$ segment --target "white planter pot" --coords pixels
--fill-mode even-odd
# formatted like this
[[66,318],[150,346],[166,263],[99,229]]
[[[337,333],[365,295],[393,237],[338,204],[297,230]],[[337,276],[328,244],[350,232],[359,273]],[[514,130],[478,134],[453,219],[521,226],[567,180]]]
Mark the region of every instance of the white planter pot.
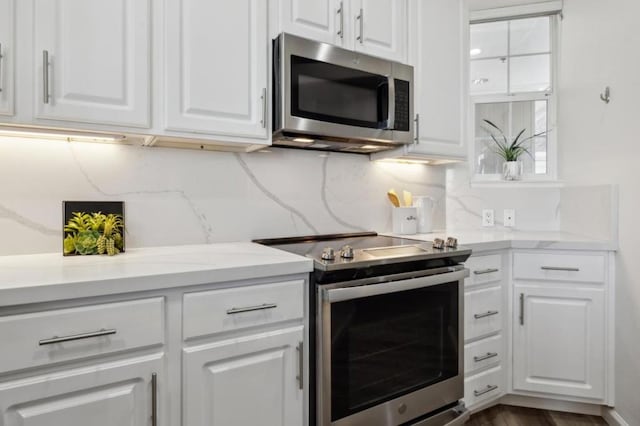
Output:
[[503,179],[507,181],[513,181],[522,179],[523,169],[523,161],[508,161],[503,164]]

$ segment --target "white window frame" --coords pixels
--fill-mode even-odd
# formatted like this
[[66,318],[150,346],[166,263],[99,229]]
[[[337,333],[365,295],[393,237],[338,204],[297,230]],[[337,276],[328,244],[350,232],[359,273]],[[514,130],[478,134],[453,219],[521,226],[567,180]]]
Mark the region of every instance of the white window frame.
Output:
[[[561,15],[557,13],[549,14],[538,14],[550,17],[550,39],[551,49],[550,68],[551,90],[546,92],[534,92],[511,94],[469,95],[469,101],[467,133],[469,137],[469,168],[472,184],[494,184],[498,183],[506,185],[533,184],[558,184],[558,161],[557,138],[558,134],[557,115],[557,100],[558,52]],[[521,181],[503,181],[501,173],[491,174],[480,174],[476,173],[477,156],[475,150],[476,134],[475,136],[476,105],[480,103],[488,103],[528,101],[535,101],[538,100],[547,100],[547,127],[549,131],[547,135],[547,173],[543,175],[529,174],[523,175]],[[470,24],[494,21],[504,21],[530,17],[532,15],[515,15],[513,16],[501,16],[490,19],[474,20]]]

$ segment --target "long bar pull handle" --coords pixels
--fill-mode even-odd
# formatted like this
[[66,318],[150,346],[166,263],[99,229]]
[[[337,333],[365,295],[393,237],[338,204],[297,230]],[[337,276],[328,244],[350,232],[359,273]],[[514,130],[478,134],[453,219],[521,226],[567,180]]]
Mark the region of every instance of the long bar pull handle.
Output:
[[228,316],[229,315],[241,313],[261,310],[272,309],[277,307],[277,304],[273,303],[266,303],[264,304],[255,306],[236,308],[232,308],[228,310],[227,311]]
[[157,423],[158,418],[157,413],[157,374],[152,372],[151,383],[152,390],[151,401],[151,426],[157,426],[158,422]]
[[524,325],[524,304],[525,300],[524,293],[521,293],[520,295],[519,302],[520,306],[519,313],[519,321],[520,325]]
[[387,77],[388,83],[388,108],[387,129],[392,131],[395,127],[395,108],[396,100],[395,79],[392,75]]
[[42,67],[43,65],[43,103],[48,105],[50,96],[49,95],[49,53],[47,50],[43,50]]
[[476,270],[472,272],[476,275],[480,275],[498,272],[500,270],[496,268],[487,268],[489,269],[480,270]]
[[480,362],[488,359],[493,358],[498,356],[498,353],[494,352],[488,352],[484,355],[478,356],[474,356],[473,358],[474,362]]
[[420,115],[418,114],[416,114],[416,116],[414,120],[415,124],[415,130],[416,128],[415,135],[415,140],[414,138],[415,143],[420,143]]
[[487,385],[484,389],[480,390],[474,390],[474,396],[476,396],[477,397],[492,391],[499,388],[498,387],[497,385]]
[[45,339],[39,341],[39,345],[41,346],[59,343],[85,339],[99,337],[116,334],[117,331],[114,329],[103,329],[93,332],[84,333],[73,335],[65,336],[61,337],[55,336],[53,338]]
[[0,42],[0,94],[3,90],[2,85],[3,80],[2,77],[2,70],[3,70],[2,66],[3,54],[2,45]]
[[554,271],[562,271],[575,272],[579,272],[580,270],[579,268],[573,267],[563,267],[545,266],[541,266],[542,271],[543,270]]
[[474,314],[474,318],[477,319],[479,319],[491,316],[496,315],[500,312],[495,310],[491,310],[484,313],[476,314]]
[[267,125],[266,121],[267,119],[267,89],[263,87],[262,92],[261,98],[262,104],[262,117],[261,121],[262,127],[266,129]]
[[304,389],[304,351],[303,342],[299,342],[298,346],[296,348],[297,353],[298,357],[298,374],[296,378],[298,382],[300,390]]
[[339,8],[337,12],[340,16],[339,25],[339,30],[336,35],[339,35],[341,39],[344,39],[344,6],[343,2],[340,2],[340,4]]
[[357,38],[361,45],[364,41],[363,36],[364,27],[363,20],[364,19],[363,14],[363,10],[361,7],[359,15],[358,14],[357,18],[359,21],[359,34]]

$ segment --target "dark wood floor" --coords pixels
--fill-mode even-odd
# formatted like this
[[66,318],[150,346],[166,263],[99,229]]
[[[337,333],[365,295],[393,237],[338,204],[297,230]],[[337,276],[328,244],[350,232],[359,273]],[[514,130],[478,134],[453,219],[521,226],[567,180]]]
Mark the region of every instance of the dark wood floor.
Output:
[[588,426],[601,425],[605,426],[608,424],[600,417],[568,413],[502,405],[498,405],[487,409],[472,415],[466,426]]

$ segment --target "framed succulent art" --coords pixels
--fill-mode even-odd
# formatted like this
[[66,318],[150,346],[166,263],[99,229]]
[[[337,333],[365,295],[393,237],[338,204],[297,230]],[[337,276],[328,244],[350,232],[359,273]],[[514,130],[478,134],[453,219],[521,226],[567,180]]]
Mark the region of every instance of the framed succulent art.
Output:
[[105,255],[112,256],[125,251],[125,244],[124,201],[63,201],[63,256],[86,255]]

